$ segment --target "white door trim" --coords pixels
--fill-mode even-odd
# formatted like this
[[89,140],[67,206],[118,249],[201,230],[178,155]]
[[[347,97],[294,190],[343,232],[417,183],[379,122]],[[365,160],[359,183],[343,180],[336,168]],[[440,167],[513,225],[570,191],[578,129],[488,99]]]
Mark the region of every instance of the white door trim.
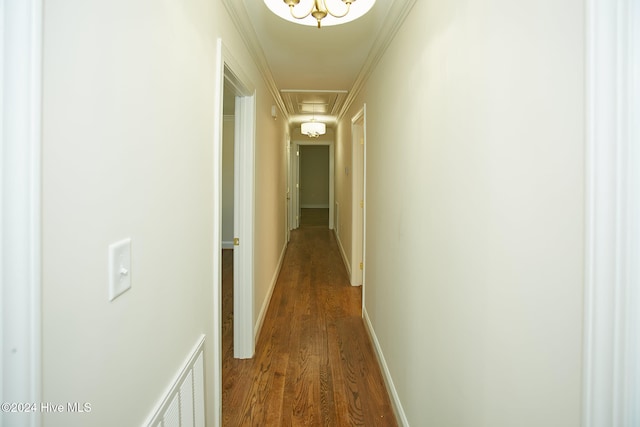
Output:
[[638,170],[640,166],[639,127],[637,118],[640,113],[640,53],[640,7],[635,0],[587,0],[586,5],[586,210],[585,299],[583,407],[583,427],[611,426],[616,427],[640,425],[640,340],[637,333],[640,328],[640,273],[637,261],[640,257],[640,177]]
[[[365,238],[366,196],[366,103],[361,110],[351,119],[352,145],[352,243],[351,266],[351,284],[354,286],[364,285],[364,280]],[[357,140],[359,135],[356,132],[356,127],[361,123],[362,129],[362,142],[363,148],[361,152],[359,148],[360,142]],[[359,158],[362,154],[362,168],[359,167]],[[359,262],[363,262],[363,267],[361,271]],[[363,212],[361,217],[357,214],[360,210]],[[362,200],[362,207],[359,205]]]
[[[42,148],[41,125],[42,93],[42,57],[43,11],[42,0],[0,0],[0,20],[3,24],[0,34],[0,73],[2,84],[0,91],[0,133],[2,140],[0,151],[1,171],[1,253],[0,268],[2,272],[0,294],[2,347],[0,352],[2,385],[0,392],[0,402],[42,402],[41,391],[42,312],[41,307],[41,161]],[[39,426],[41,418],[38,410],[18,417],[2,412],[0,425]]]

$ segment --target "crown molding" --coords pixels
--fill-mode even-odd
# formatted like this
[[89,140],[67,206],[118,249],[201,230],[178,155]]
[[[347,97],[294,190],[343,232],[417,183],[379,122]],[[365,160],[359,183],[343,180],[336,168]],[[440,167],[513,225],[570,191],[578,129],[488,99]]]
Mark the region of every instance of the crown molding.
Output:
[[366,60],[339,112],[337,119],[339,121],[343,118],[362,89],[403,23],[417,0],[394,0],[391,6],[385,21],[377,36]]
[[[385,21],[377,36],[371,49],[351,89],[340,107],[336,108],[338,121],[345,115],[380,60],[417,0],[393,0]],[[243,1],[237,0],[221,0],[224,5],[262,76],[269,90],[278,106],[288,122],[290,118],[288,110],[275,82],[266,57],[247,12]]]
[[243,2],[236,0],[222,0],[223,3],[234,25],[241,36],[265,83],[275,102],[283,114],[284,117],[288,122],[289,118],[288,113],[283,100],[280,94],[267,61],[266,57],[250,20]]

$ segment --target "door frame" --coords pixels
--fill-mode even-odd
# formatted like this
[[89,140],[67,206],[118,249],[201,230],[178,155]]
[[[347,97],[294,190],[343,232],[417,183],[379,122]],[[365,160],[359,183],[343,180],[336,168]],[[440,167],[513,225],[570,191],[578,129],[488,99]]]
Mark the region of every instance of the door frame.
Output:
[[[364,303],[364,288],[366,264],[365,261],[366,243],[365,245],[366,235],[365,231],[366,227],[366,104],[364,104],[361,110],[356,113],[351,121],[352,147],[352,241],[351,268],[351,285],[356,286],[363,285],[363,305]],[[358,140],[359,132],[356,131],[358,127],[362,127],[361,144]],[[360,269],[361,261],[364,268]],[[363,215],[358,215],[359,211]],[[362,144],[362,150],[359,148]],[[362,200],[362,208],[360,205]]]
[[[238,236],[241,240],[240,262],[244,271],[240,280],[234,279],[234,311],[238,299],[239,311],[234,313],[234,343],[241,346],[242,354],[252,358],[255,348],[253,325],[253,296],[254,286],[253,279],[254,217],[255,133],[256,109],[255,104],[255,88],[222,40],[218,37],[216,45],[216,63],[213,128],[213,233],[213,250],[216,257],[213,263],[213,346],[211,359],[213,363],[213,417],[220,426],[222,414],[222,393],[221,389],[222,369],[221,346],[221,313],[222,271],[221,264],[222,242],[222,176],[223,114],[224,83],[225,79],[234,85],[234,89],[240,96],[240,117],[236,117],[237,128],[234,143],[239,142],[241,147],[240,174],[242,179],[240,185],[242,193],[239,198],[241,203],[240,229],[243,234]],[[235,326],[243,333],[239,340],[235,341]],[[238,285],[241,289],[235,294]]]
[[[0,32],[0,139],[0,162],[3,173],[0,177],[1,208],[0,229],[1,239],[0,256],[0,303],[3,315],[0,319],[0,376],[4,379],[0,396],[0,402],[40,402],[42,391],[42,286],[41,260],[42,242],[41,230],[42,212],[41,205],[42,107],[43,7],[42,0],[6,1],[0,0],[0,21],[6,24]],[[20,425],[34,427],[41,424],[41,416],[38,410],[24,415]],[[0,425],[5,419],[5,414],[1,414]]]
[[329,223],[328,228],[333,231],[334,225],[334,168],[334,140],[309,141],[299,140],[291,143],[292,147],[295,151],[295,156],[291,156],[290,169],[290,175],[293,179],[292,186],[293,190],[292,195],[292,220],[291,229],[295,229],[299,228],[300,220],[300,200],[299,191],[300,171],[299,167],[300,151],[300,146],[329,146]]
[[637,402],[640,395],[640,339],[637,334],[640,324],[640,269],[637,260],[640,256],[640,154],[640,126],[634,118],[640,114],[640,6],[636,0],[586,0],[586,72],[585,253],[585,265],[582,427],[595,427],[603,425],[629,426],[637,424],[640,417],[640,408]]

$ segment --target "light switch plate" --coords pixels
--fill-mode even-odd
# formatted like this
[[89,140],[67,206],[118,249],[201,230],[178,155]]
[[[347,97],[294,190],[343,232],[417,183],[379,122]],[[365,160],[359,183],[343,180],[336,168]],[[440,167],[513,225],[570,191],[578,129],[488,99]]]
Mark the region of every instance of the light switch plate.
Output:
[[127,290],[131,288],[131,239],[127,238],[118,242],[114,243],[109,246],[109,300],[112,301]]

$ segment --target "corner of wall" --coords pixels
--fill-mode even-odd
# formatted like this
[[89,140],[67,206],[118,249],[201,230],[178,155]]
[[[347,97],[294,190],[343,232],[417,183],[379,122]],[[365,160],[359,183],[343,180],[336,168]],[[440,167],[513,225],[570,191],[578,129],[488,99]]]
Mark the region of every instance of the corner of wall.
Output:
[[261,306],[260,312],[257,317],[254,329],[254,339],[256,343],[259,337],[266,315],[272,296],[273,292],[279,276],[281,270],[288,245],[288,242],[285,241],[279,259],[277,267],[275,270],[270,283],[269,288]]
[[363,306],[363,318],[366,329],[373,344],[375,353],[384,378],[386,388],[391,398],[393,409],[398,425],[402,427],[408,427],[409,423],[405,413],[398,394],[392,379],[390,371],[385,359],[379,342],[365,306]]
[[333,231],[340,251],[341,256],[349,277],[351,282],[351,271],[350,264],[340,238],[335,228]]

